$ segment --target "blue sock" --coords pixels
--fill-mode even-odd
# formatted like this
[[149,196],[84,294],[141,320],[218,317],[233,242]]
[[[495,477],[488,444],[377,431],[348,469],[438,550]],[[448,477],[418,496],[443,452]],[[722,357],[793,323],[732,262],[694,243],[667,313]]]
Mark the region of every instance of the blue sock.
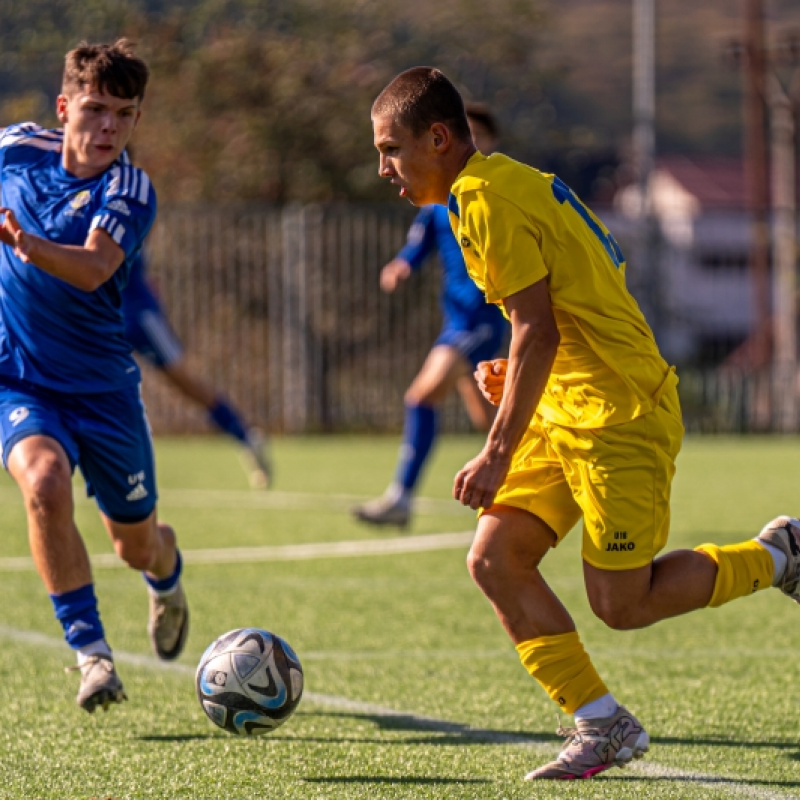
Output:
[[395,482],[408,491],[414,488],[419,478],[422,468],[430,453],[437,434],[437,425],[438,413],[435,408],[424,406],[406,406],[403,436],[395,478]]
[[153,579],[146,573],[142,573],[148,586],[157,593],[167,593],[175,587],[181,575],[182,569],[182,559],[179,549],[176,552],[176,563],[174,571],[169,577],[162,579]]
[[215,404],[209,411],[209,415],[212,422],[224,432],[245,444],[247,438],[247,434],[245,426],[240,414],[225,400],[218,399]]
[[105,637],[97,606],[93,584],[89,584],[74,590],[60,594],[51,594],[50,597],[55,611],[55,615],[61,624],[64,631],[64,638],[72,649],[78,649]]

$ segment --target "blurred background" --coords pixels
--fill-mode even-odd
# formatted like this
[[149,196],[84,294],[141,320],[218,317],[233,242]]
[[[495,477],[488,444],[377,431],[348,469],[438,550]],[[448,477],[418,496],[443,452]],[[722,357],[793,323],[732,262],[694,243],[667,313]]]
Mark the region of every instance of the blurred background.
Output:
[[[800,105],[800,8],[796,0],[658,0],[407,0],[401,4],[348,0],[0,0],[0,126],[30,119],[52,127],[64,53],[80,41],[109,41],[123,35],[134,40],[153,71],[142,121],[135,137],[136,161],[149,172],[159,194],[159,219],[147,245],[151,272],[195,370],[228,391],[249,417],[271,433],[400,431],[403,409],[399,399],[439,330],[438,269],[434,263],[390,298],[378,290],[378,271],[399,249],[415,210],[378,178],[369,112],[373,98],[398,71],[421,63],[441,67],[469,100],[485,102],[501,126],[501,151],[560,177],[607,223],[626,253],[628,280],[667,358],[679,368],[685,419],[689,431],[798,431],[800,424],[797,342],[798,112]],[[156,433],[204,432],[206,417],[145,372],[145,397]],[[445,431],[466,431],[470,424],[455,397],[442,415]]]

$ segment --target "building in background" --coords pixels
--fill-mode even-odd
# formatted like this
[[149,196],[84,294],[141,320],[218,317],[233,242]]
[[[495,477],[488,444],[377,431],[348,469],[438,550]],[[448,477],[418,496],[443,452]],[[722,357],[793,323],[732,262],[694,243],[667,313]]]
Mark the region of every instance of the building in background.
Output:
[[[746,203],[744,175],[740,159],[673,156],[658,158],[652,177],[652,205],[658,233],[649,265],[629,264],[631,280],[638,285],[648,281],[656,281],[658,312],[657,338],[667,358],[676,364],[706,367],[719,365],[745,342],[755,323],[752,282],[748,268],[751,231]],[[613,207],[605,221],[621,241],[630,240],[638,206],[638,189],[633,184],[621,189],[614,198]]]

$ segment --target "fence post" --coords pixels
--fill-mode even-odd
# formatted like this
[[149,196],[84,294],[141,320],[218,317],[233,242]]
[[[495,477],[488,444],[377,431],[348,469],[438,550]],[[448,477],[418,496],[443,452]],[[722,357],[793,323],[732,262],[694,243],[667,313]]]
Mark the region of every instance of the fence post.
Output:
[[320,256],[321,214],[319,207],[293,204],[283,210],[281,218],[282,250],[282,271],[281,290],[283,327],[282,334],[281,363],[283,395],[282,400],[283,430],[289,433],[304,433],[318,423],[316,398],[320,384],[321,357],[314,333],[314,290],[320,289]]

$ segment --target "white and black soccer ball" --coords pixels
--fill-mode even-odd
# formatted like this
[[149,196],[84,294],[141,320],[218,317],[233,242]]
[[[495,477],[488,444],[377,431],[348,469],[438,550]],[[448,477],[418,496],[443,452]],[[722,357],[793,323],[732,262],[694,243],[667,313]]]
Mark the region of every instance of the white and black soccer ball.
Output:
[[233,734],[249,736],[266,733],[280,726],[293,714],[299,703],[303,692],[303,670],[297,655],[285,640],[273,633],[259,628],[242,628],[227,632],[214,641],[203,654],[197,667],[195,683],[197,696],[204,711],[211,721],[221,728]]

